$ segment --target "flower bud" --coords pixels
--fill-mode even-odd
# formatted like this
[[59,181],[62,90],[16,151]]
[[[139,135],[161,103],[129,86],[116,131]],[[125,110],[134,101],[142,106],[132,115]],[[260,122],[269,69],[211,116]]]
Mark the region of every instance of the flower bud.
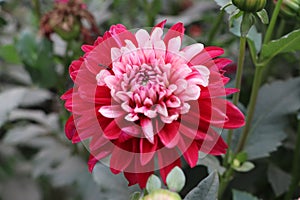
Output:
[[143,200],[157,200],[161,199],[176,200],[181,200],[181,197],[176,193],[172,192],[168,190],[162,189],[158,189],[144,197]]
[[243,11],[250,12],[256,12],[260,11],[264,8],[266,4],[266,0],[232,0],[232,3],[241,10]]
[[[287,18],[293,18],[299,16],[300,16],[300,0],[283,0],[282,5],[281,3],[280,14]],[[277,2],[277,0],[274,0],[275,5]]]

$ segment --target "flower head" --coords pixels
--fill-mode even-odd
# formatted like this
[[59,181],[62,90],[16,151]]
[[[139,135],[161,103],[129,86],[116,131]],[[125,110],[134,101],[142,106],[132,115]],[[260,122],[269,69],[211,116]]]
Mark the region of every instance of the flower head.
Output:
[[[143,189],[148,179],[155,169],[159,169],[164,182],[168,173],[176,166],[180,166],[181,154],[192,168],[197,164],[199,151],[207,154],[218,155],[225,153],[227,146],[215,129],[222,128],[237,128],[244,125],[244,116],[233,104],[223,98],[227,95],[238,91],[234,89],[228,89],[223,86],[230,80],[223,75],[225,66],[232,61],[224,58],[215,58],[223,54],[223,49],[216,47],[205,47],[199,43],[194,44],[181,48],[184,37],[184,28],[182,23],[175,24],[164,35],[163,30],[165,20],[154,27],[150,33],[143,29],[139,29],[135,33],[131,33],[122,25],[114,25],[105,33],[103,37],[99,37],[93,45],[84,45],[82,48],[86,55],[70,64],[70,75],[75,84],[74,88],[65,93],[62,97],[66,102],[65,106],[73,114],[66,124],[66,136],[75,143],[90,138],[88,146],[91,154],[89,162],[90,171],[92,170],[96,162],[104,158],[110,158],[109,165],[112,172],[117,173],[123,172],[130,185],[138,183]],[[154,165],[157,158],[158,164]]]
[[[99,34],[97,26],[93,16],[87,9],[86,4],[84,4],[82,0],[56,0],[53,10],[45,14],[42,18],[40,24],[41,33],[47,37],[49,37],[54,32],[61,36],[65,40],[70,40],[75,39],[79,37],[80,33],[83,35],[83,39],[88,43],[92,43],[94,39],[94,36]],[[83,19],[89,24],[89,28],[85,27],[83,23]]]

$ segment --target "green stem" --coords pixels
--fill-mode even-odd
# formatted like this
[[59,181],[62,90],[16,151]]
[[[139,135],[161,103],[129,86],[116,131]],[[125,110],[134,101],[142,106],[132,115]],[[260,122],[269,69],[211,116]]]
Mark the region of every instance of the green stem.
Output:
[[41,13],[40,4],[39,0],[34,0],[32,1],[35,12],[36,15],[39,20],[41,17]]
[[264,40],[264,44],[268,43],[271,39],[272,38],[272,34],[274,30],[277,19],[280,9],[281,5],[283,1],[284,0],[278,0],[276,4],[276,6],[273,12],[270,23],[267,30]]
[[234,171],[232,167],[229,168],[229,169],[225,171],[224,175],[221,177],[220,177],[222,181],[220,183],[218,193],[218,199],[221,199],[227,187],[227,186],[231,180],[232,178],[233,173]]
[[241,152],[243,149],[245,145],[251,127],[251,123],[253,119],[256,103],[257,98],[259,89],[262,81],[262,77],[263,73],[264,65],[257,65],[256,68],[253,82],[251,95],[250,100],[248,107],[247,114],[246,124],[241,135],[237,148],[237,153]]
[[215,21],[211,30],[209,34],[208,43],[209,44],[211,44],[215,37],[222,24],[223,23],[221,23],[225,12],[226,11],[222,10],[221,11],[218,15],[218,17],[216,21]]
[[[241,37],[240,40],[239,54],[237,70],[235,82],[235,88],[239,89],[240,91],[241,87],[241,86],[243,71],[245,56],[246,44],[247,38],[245,37]],[[229,154],[231,154],[231,150],[228,150],[225,155],[223,164],[227,169],[223,176],[221,178],[219,190],[219,198],[221,198],[223,194],[227,187],[227,186],[231,179],[233,173],[233,169],[230,165],[229,158]],[[231,128],[228,133],[227,142],[227,143],[229,147],[231,146],[233,130]],[[240,93],[238,92],[233,95],[233,103],[234,105],[238,105]]]
[[[241,83],[242,79],[244,62],[245,58],[246,42],[247,41],[246,37],[241,37],[240,39],[239,56],[238,61],[237,72],[235,82],[235,88],[239,89],[240,91],[241,87]],[[229,147],[231,146],[233,130],[231,128],[228,133],[227,142],[227,143]],[[233,95],[233,103],[234,105],[238,105],[239,100],[240,92],[238,92]],[[224,166],[227,166],[228,162],[228,153],[226,153],[224,160],[225,161]]]
[[293,166],[292,173],[292,179],[288,192],[286,193],[285,200],[289,200],[292,199],[293,194],[295,190],[296,189],[299,182],[300,176],[299,172],[300,162],[300,126],[300,114],[298,114],[298,126],[297,135],[296,146],[294,152]]

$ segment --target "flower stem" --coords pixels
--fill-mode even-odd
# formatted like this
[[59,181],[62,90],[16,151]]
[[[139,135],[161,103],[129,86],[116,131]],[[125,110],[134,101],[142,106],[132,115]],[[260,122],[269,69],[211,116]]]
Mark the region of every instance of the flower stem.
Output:
[[286,193],[285,200],[289,200],[292,199],[293,194],[299,182],[300,178],[300,174],[298,173],[300,165],[300,145],[300,114],[298,114],[298,120],[297,135],[296,146],[294,152],[293,166],[292,173],[292,179],[288,192]]
[[219,29],[222,24],[223,23],[221,23],[225,12],[226,11],[222,10],[221,11],[218,16],[218,17],[214,23],[212,28],[209,34],[208,43],[209,44],[211,44],[215,37]]
[[[241,85],[243,70],[244,63],[245,57],[246,41],[247,41],[246,37],[241,37],[240,40],[239,54],[237,70],[235,82],[235,88],[239,89],[239,90],[241,89]],[[229,147],[231,146],[233,130],[231,128],[228,132],[227,143]],[[240,92],[238,92],[233,95],[233,103],[234,105],[238,105],[239,100]],[[227,163],[228,158],[228,153],[226,153],[224,161]],[[226,163],[225,166],[227,165]]]
[[41,13],[40,4],[39,0],[32,0],[33,5],[35,13],[38,19],[42,18],[41,17]]
[[246,124],[244,128],[236,150],[237,152],[238,153],[242,151],[245,145],[251,127],[251,123],[253,119],[255,109],[258,93],[262,80],[263,70],[265,65],[260,65],[259,63],[256,67],[254,78],[253,82],[251,95],[250,100],[247,111],[247,115]]
[[219,178],[221,178],[221,181],[219,186],[218,195],[218,199],[221,199],[227,187],[227,186],[229,183],[231,181],[234,170],[232,167],[229,167],[225,172],[223,176]]
[[[244,128],[240,139],[237,148],[236,152],[238,153],[242,151],[245,145],[246,141],[248,137],[251,126],[251,123],[253,119],[258,93],[262,80],[264,69],[267,63],[260,60],[260,63],[256,65],[255,73],[252,88],[250,100],[248,107],[247,114],[246,124]],[[271,39],[280,9],[281,3],[282,5],[282,0],[278,0],[276,4],[276,6],[273,12],[270,23],[267,30],[264,40],[264,44],[268,43]]]
[[[242,79],[243,71],[245,56],[246,44],[247,38],[245,37],[241,37],[240,40],[239,54],[237,70],[235,82],[235,88],[236,88],[240,90],[241,88],[241,83]],[[227,186],[231,179],[233,172],[233,170],[230,165],[229,159],[229,155],[232,151],[228,150],[225,155],[223,164],[227,169],[223,176],[221,177],[221,181],[219,189],[219,199],[222,196]],[[227,143],[229,147],[231,146],[233,130],[231,128],[228,132]],[[238,105],[240,93],[238,92],[233,95],[233,103],[234,105]]]
[[276,6],[273,12],[270,23],[267,30],[264,40],[264,44],[268,43],[271,39],[272,38],[272,34],[274,31],[275,26],[277,19],[280,9],[281,5],[283,1],[284,0],[278,0],[276,4]]

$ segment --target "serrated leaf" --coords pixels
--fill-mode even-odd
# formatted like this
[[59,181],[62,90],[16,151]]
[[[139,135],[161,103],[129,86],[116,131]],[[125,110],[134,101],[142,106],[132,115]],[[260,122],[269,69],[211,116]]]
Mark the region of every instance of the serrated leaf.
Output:
[[4,124],[7,119],[9,113],[16,107],[20,104],[25,94],[26,90],[25,88],[12,88],[14,89],[7,90],[0,93],[0,127]]
[[214,171],[207,177],[199,183],[199,185],[190,192],[188,193],[184,199],[185,200],[200,200],[198,199],[205,200],[216,200],[217,198],[219,184],[219,180],[218,173],[215,171]]
[[6,134],[3,140],[4,143],[11,144],[23,144],[30,140],[30,139],[40,135],[44,135],[44,134],[48,133],[48,130],[43,127],[39,125],[29,124],[30,125],[22,126],[16,126],[9,130]]
[[277,149],[277,148],[286,137],[285,129],[290,126],[290,122],[288,118],[289,114],[295,114],[300,108],[300,78],[294,78],[284,81],[276,81],[270,84],[267,84],[262,87],[259,92],[255,111],[254,118],[247,142],[246,141],[245,150],[247,153],[249,161],[250,160],[269,156],[269,154]]
[[148,193],[150,193],[156,190],[161,188],[161,182],[159,178],[160,177],[155,176],[157,175],[152,174],[149,178],[146,185],[146,190],[147,188]]
[[173,168],[167,176],[166,181],[167,185],[169,189],[176,192],[180,192],[184,186],[186,181],[186,180],[185,176],[183,172],[180,167],[175,166],[177,167]]
[[246,192],[239,191],[237,190],[233,190],[233,200],[259,200],[258,198]]
[[38,105],[46,101],[51,99],[52,95],[50,91],[44,89],[38,88],[28,88],[24,97],[23,101],[21,102],[21,106],[27,107],[30,106]]
[[271,59],[277,55],[281,53],[286,53],[300,50],[300,30],[296,30],[284,36],[279,39],[271,41],[267,44],[264,44],[262,48],[261,55],[262,59],[267,61]]
[[[121,174],[117,175],[113,175],[108,167],[104,165],[99,163],[94,167],[92,175],[96,183],[95,185],[103,191],[104,191],[98,198],[98,200],[101,199],[109,199],[124,200],[128,200],[128,198],[132,192],[139,191],[139,187],[136,185],[132,186],[128,188],[127,183],[125,179]],[[85,166],[84,170],[88,173]],[[115,187],[110,187],[113,185]]]
[[289,187],[291,180],[291,176],[287,173],[282,170],[273,164],[269,164],[267,172],[268,178],[268,180],[271,185],[274,192],[276,196],[277,197],[281,195],[287,191]]
[[217,170],[218,173],[222,175],[225,171],[225,168],[221,166],[219,160],[215,157],[211,155],[205,155],[204,158],[201,154],[200,156],[201,152],[199,152],[199,159],[197,163],[197,165],[203,165],[207,167],[208,171],[209,174],[216,170]]
[[0,198],[4,200],[41,200],[42,198],[42,193],[39,186],[34,180],[28,178],[17,176],[19,177],[14,177],[6,181],[2,186],[3,187],[1,192],[0,193]]
[[237,167],[234,167],[234,170],[240,172],[246,172],[250,171],[255,168],[255,165],[253,163],[246,161],[247,162],[243,162],[241,166]]

